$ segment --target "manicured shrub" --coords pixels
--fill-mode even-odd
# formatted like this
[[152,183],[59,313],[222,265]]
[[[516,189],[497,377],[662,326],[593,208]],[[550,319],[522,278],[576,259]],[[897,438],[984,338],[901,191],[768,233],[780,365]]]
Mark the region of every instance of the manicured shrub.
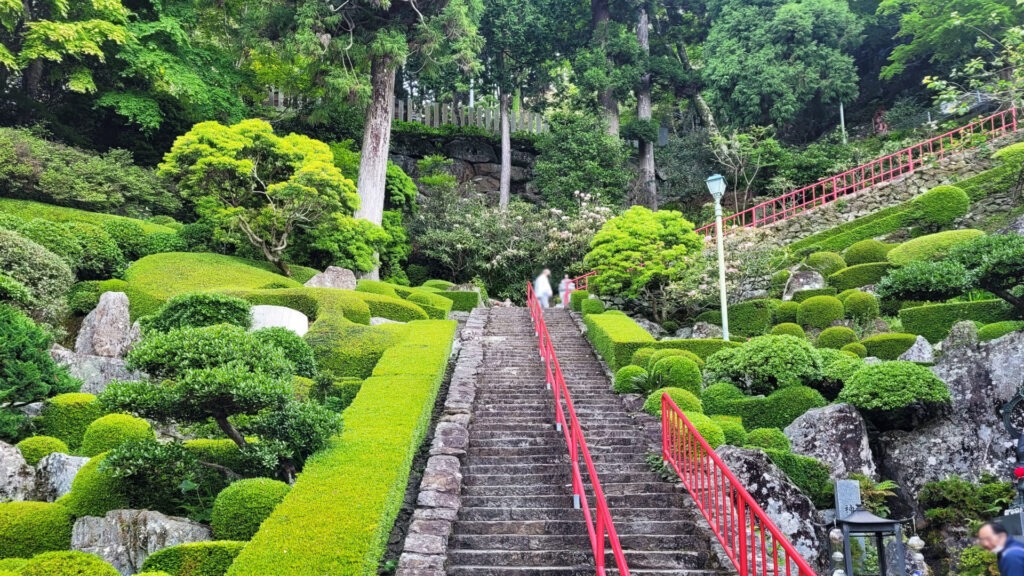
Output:
[[634,352],[643,347],[652,345],[656,340],[634,321],[626,316],[599,314],[585,316],[584,321],[588,329],[587,336],[596,350],[605,360],[613,371],[620,367],[628,364]]
[[836,295],[837,298],[845,304],[846,299],[851,295],[856,293],[861,292],[861,290],[854,288],[844,290]]
[[146,235],[141,223],[130,219],[113,219],[102,222],[101,227],[114,241],[125,257],[129,260],[135,260],[147,254],[146,250],[147,246]]
[[415,320],[424,320],[430,318],[424,308],[417,304],[400,298],[368,292],[357,292],[356,295],[366,303],[372,317],[380,317],[399,322],[407,322]]
[[916,340],[916,334],[898,333],[884,333],[868,337],[861,340],[861,344],[865,347],[867,355],[884,360],[895,360],[912,346]]
[[838,290],[845,290],[853,288],[859,288],[865,286],[874,285],[884,277],[893,266],[887,262],[876,262],[874,263],[866,263],[848,267],[833,274],[827,278],[829,284]]
[[482,305],[481,295],[478,291],[442,291],[437,294],[452,301],[451,311],[457,311],[469,312]]
[[32,502],[0,502],[0,558],[16,557],[21,558],[30,558],[39,553],[57,550],[66,550],[70,548],[72,520],[67,509],[56,503]]
[[60,257],[74,270],[83,256],[81,245],[70,229],[62,224],[36,218],[29,220],[22,220],[10,215],[0,213],[0,228],[11,230],[40,245]]
[[657,348],[651,347],[645,347],[638,350],[633,354],[630,360],[630,364],[638,366],[647,369],[650,367],[650,361],[656,353],[660,352]]
[[716,415],[710,417],[712,421],[720,427],[723,432],[725,440],[725,444],[736,446],[743,446],[746,441],[746,437],[747,433],[743,426],[740,418],[732,416]]
[[736,348],[740,346],[742,342],[734,341],[727,341],[720,339],[707,338],[709,339],[692,339],[662,340],[653,345],[658,349],[667,349],[684,350],[690,352],[705,361],[711,355],[723,349],[730,348]]
[[859,322],[865,322],[877,318],[880,313],[880,308],[878,300],[873,294],[859,291],[855,291],[849,295],[843,300],[845,311],[847,317]]
[[777,325],[772,328],[770,334],[775,335],[788,335],[800,338],[805,338],[806,334],[803,328],[798,324],[786,322]]
[[790,250],[795,254],[811,247],[821,250],[841,251],[855,243],[862,240],[880,237],[914,223],[913,212],[908,202],[903,204],[880,210],[868,216],[863,217],[833,227],[790,244]]
[[[139,259],[122,275],[135,291],[157,301],[165,301],[177,295],[196,292],[218,292],[248,290],[256,290],[270,286],[282,289],[302,289],[301,283],[276,273],[276,269],[269,263],[210,253],[179,253],[155,254]],[[308,289],[300,291],[305,294],[327,289]],[[293,274],[298,275],[301,269],[293,265]]]
[[64,442],[57,438],[49,436],[32,436],[17,443],[17,447],[26,461],[30,466],[34,466],[44,457],[52,453],[62,453],[66,454],[70,453],[68,446]]
[[996,554],[986,550],[978,545],[973,545],[964,549],[959,555],[957,564],[958,572],[961,576],[999,576],[998,562]]
[[840,349],[845,352],[849,352],[854,354],[861,358],[867,357],[867,349],[860,341],[855,343],[847,344]]
[[817,340],[817,346],[820,348],[840,349],[845,345],[853,343],[857,341],[857,336],[854,330],[844,326],[833,326],[822,331]]
[[967,193],[957,186],[945,185],[939,185],[913,199],[910,204],[917,222],[926,227],[937,229],[951,225],[955,220],[967,214],[970,208],[971,201]]
[[453,307],[453,301],[443,296],[423,291],[415,291],[407,296],[407,301],[417,304],[421,308],[427,313],[428,318],[442,320],[447,318]]
[[908,307],[899,310],[899,317],[904,329],[923,336],[933,343],[943,340],[949,333],[950,328],[959,321],[970,320],[986,324],[1016,319],[1012,309],[1004,300],[982,300],[973,302],[960,302]]
[[769,449],[765,451],[771,461],[785,473],[791,482],[809,497],[816,506],[822,509],[834,504],[834,487],[828,466],[814,458],[792,453],[787,451]]
[[844,314],[844,307],[842,302],[833,296],[816,296],[801,303],[798,312],[798,324],[823,329],[831,326],[834,322],[843,318]]
[[182,447],[194,454],[199,461],[207,462],[219,465],[232,470],[243,470],[246,464],[246,460],[237,444],[233,440],[225,439],[196,439],[185,441]]
[[745,336],[755,336],[762,335],[771,327],[776,309],[782,302],[778,300],[766,299],[756,299],[742,302],[729,308],[730,329],[737,334]]
[[130,507],[121,482],[101,466],[107,454],[102,454],[93,458],[81,468],[73,480],[70,492],[56,501],[62,504],[73,517],[78,518],[84,516],[103,516],[110,510]]
[[[55,321],[62,316],[63,298],[74,279],[71,269],[66,262],[58,256],[34,242],[14,232],[0,229],[0,268],[5,276],[28,289],[34,299],[31,309],[34,318],[50,321]],[[22,307],[28,312],[28,308]]]
[[829,400],[834,400],[852,376],[867,365],[859,358],[844,357],[836,360],[828,364],[822,371],[822,376],[819,381],[813,384],[814,388],[821,392],[824,397]]
[[223,324],[229,324],[249,329],[251,322],[251,304],[243,299],[216,293],[189,293],[173,297],[153,316],[146,318],[144,324],[147,329],[160,332],[164,332],[181,328],[195,328]]
[[353,401],[356,397],[362,386],[364,380],[357,378],[342,378],[331,382],[324,392],[324,405],[339,413],[344,411]]
[[0,274],[0,303],[8,302],[15,306],[24,308],[32,303],[32,294],[24,285],[8,276]]
[[124,255],[112,237],[100,227],[78,222],[71,222],[66,224],[82,246],[82,258],[76,268],[78,277],[83,280],[101,280],[120,275],[126,266],[127,262]]
[[853,266],[861,264],[880,262],[887,262],[886,254],[895,246],[873,239],[867,239],[855,243],[848,248],[844,253],[844,258],[848,266]]
[[857,407],[863,414],[881,430],[901,429],[911,430],[935,415],[937,407],[950,403],[950,394],[947,386],[928,369],[911,362],[894,361],[865,367],[854,374],[845,385],[838,398]]
[[978,333],[979,341],[984,342],[994,340],[1013,332],[1024,330],[1024,322],[1020,321],[1003,321],[994,323],[987,324],[978,329]]
[[124,414],[110,414],[99,418],[91,423],[85,431],[79,452],[85,456],[94,456],[117,447],[129,441],[155,438],[155,434],[150,424],[144,419]]
[[646,366],[648,371],[652,371],[655,365],[665,358],[681,356],[689,359],[696,363],[698,367],[704,367],[705,361],[691,351],[683,349],[665,348],[663,349],[654,349],[654,353],[650,356]]
[[779,388],[800,385],[818,378],[821,370],[821,357],[807,340],[787,335],[769,335],[753,338],[737,350],[720,352],[709,358],[705,367],[705,374],[711,381],[729,380],[739,385],[752,394],[767,394]]
[[146,236],[142,254],[143,256],[154,254],[176,252],[187,252],[188,246],[184,238],[177,233],[153,233]]
[[363,379],[368,377],[384,352],[404,340],[409,332],[408,326],[401,324],[388,324],[372,327],[352,323],[342,318],[321,319],[311,328],[305,339],[312,347],[317,360],[318,371],[331,373],[338,377],[351,377]]
[[933,261],[941,259],[954,247],[984,235],[981,230],[963,229],[954,230],[918,237],[899,245],[888,253],[887,258],[890,263],[897,266],[904,266],[913,261]]
[[422,283],[422,286],[427,287],[437,288],[443,290],[447,290],[451,288],[456,286],[456,284],[452,282],[444,280],[438,279],[431,279]]
[[269,377],[290,378],[294,370],[293,364],[287,360],[282,349],[264,341],[240,327],[224,324],[203,327],[174,329],[168,332],[150,334],[133,348],[127,356],[128,366],[133,369],[140,370],[155,378],[176,379],[192,369],[202,369],[229,364],[250,372],[261,372]]
[[752,430],[747,433],[745,447],[750,447],[771,450],[789,451],[791,448],[790,441],[780,428],[758,428]]
[[317,375],[316,360],[312,347],[300,336],[288,329],[279,327],[271,327],[257,330],[252,332],[253,337],[260,341],[280,349],[284,354],[286,359],[294,365],[296,375],[307,378],[313,378]]
[[245,546],[245,542],[223,540],[219,541],[199,542],[181,544],[160,550],[147,557],[142,566],[143,571],[163,571],[176,576],[225,576],[233,561]]
[[11,572],[16,575],[20,570],[29,560],[22,558],[15,558],[0,558],[0,570]]
[[839,253],[822,251],[820,252],[815,252],[807,256],[805,260],[806,265],[816,270],[826,277],[846,267],[847,263]]
[[266,478],[252,478],[236,481],[220,492],[215,500],[212,512],[211,525],[215,538],[223,540],[232,540],[243,541],[251,539],[262,523],[289,492],[290,486],[283,482]]
[[798,314],[800,303],[792,301],[785,301],[779,305],[775,312],[775,321],[778,323],[796,323],[798,318]]
[[102,415],[102,411],[96,397],[92,394],[78,393],[67,393],[52,397],[45,402],[41,415],[37,423],[38,428],[46,435],[58,438],[63,441],[72,449],[77,449],[88,426]]
[[644,368],[634,365],[628,365],[619,369],[615,374],[613,389],[618,394],[639,392],[641,387],[638,383],[646,382],[648,378],[648,373]]
[[582,312],[582,303],[591,297],[588,290],[575,290],[570,295],[570,306],[573,311]]
[[583,315],[596,314],[602,314],[606,308],[602,300],[594,298],[589,298],[581,302],[581,311]]
[[837,293],[837,289],[830,287],[825,288],[804,290],[793,293],[792,301],[799,304],[811,298],[819,296],[835,296]]
[[684,414],[689,421],[693,424],[697,431],[704,439],[712,449],[714,449],[726,443],[726,437],[721,427],[711,418],[699,412],[686,412],[684,409]]
[[397,298],[399,297],[393,285],[384,282],[366,279],[359,279],[357,283],[356,291],[365,292]]
[[793,386],[780,389],[766,397],[749,397],[733,384],[721,383],[707,387],[702,394],[702,402],[706,415],[722,415],[740,417],[746,429],[767,428],[776,428],[783,429],[810,409],[824,406],[829,403],[818,391],[806,386]]
[[78,551],[54,551],[37,555],[30,559],[20,571],[20,576],[121,576],[119,571],[96,555]]
[[700,368],[696,362],[684,356],[673,356],[656,361],[651,371],[651,377],[662,387],[684,389],[699,397],[702,387],[702,377]]
[[718,326],[722,326],[722,315],[720,310],[707,310],[698,315],[695,319],[696,322],[702,322],[712,324]]
[[660,416],[662,412],[662,395],[667,394],[683,412],[690,413],[694,412],[701,413],[703,409],[700,399],[690,391],[681,388],[663,387],[655,390],[648,395],[643,407],[644,411],[655,416]]

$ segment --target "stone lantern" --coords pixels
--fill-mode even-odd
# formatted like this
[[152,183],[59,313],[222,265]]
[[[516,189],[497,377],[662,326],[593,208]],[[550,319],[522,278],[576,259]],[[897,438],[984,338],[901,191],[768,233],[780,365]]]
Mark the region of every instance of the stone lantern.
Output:
[[[906,561],[901,524],[897,521],[878,517],[859,505],[852,513],[837,522],[842,530],[842,538],[846,576],[906,576]],[[854,539],[866,547],[875,547],[878,559],[878,571],[867,570],[862,566],[858,566],[859,571],[855,571],[852,546]]]

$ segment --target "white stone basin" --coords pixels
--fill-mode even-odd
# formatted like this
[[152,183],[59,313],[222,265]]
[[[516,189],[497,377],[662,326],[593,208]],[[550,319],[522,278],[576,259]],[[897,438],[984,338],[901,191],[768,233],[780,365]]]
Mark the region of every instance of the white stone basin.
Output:
[[251,330],[274,327],[280,327],[288,329],[300,336],[304,336],[308,332],[309,326],[309,319],[303,313],[287,307],[268,305],[256,305],[251,308],[252,323]]

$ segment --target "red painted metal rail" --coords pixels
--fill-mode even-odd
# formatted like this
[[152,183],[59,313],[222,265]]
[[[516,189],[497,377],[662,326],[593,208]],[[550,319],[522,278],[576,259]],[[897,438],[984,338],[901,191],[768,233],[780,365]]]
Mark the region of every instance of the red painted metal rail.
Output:
[[[552,390],[555,410],[555,422],[563,433],[569,453],[572,472],[573,494],[583,512],[595,562],[597,576],[606,576],[606,548],[610,548],[619,575],[629,576],[630,572],[592,459],[575,410],[572,399],[563,375],[543,316],[544,312],[535,296],[532,284],[527,283],[527,303],[538,340],[540,355],[545,367],[547,385]],[[582,474],[581,461],[589,479],[593,494],[593,513]]]
[[598,273],[595,271],[591,271],[573,279],[572,280],[576,290],[589,290],[589,279]]
[[[723,219],[723,232],[731,227],[756,227],[780,221],[829,203],[843,197],[913,172],[930,160],[944,157],[948,153],[959,151],[977,144],[979,138],[988,138],[1018,131],[1018,110],[1014,108],[1002,111],[870,162],[761,203]],[[697,234],[710,235],[714,228],[714,221],[698,229]]]
[[817,574],[751,496],[670,397],[666,393],[662,398],[662,446],[663,458],[678,475],[738,571],[739,576],[813,576]]

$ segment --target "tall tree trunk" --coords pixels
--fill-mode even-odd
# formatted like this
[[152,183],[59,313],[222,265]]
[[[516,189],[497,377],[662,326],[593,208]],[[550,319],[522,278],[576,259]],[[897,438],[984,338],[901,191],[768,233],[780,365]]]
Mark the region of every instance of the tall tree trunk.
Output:
[[509,205],[511,193],[510,189],[511,185],[511,158],[510,123],[509,112],[511,95],[502,90],[500,94],[501,153],[500,185],[499,192],[499,208],[504,211]]
[[[639,191],[637,197],[638,203],[656,211],[658,206],[654,152],[655,142],[651,142],[641,139],[639,143]],[[638,103],[638,118],[641,123],[650,123],[652,116],[652,101],[651,90],[652,76],[649,70],[643,74],[637,95]],[[649,21],[646,9],[642,7],[637,30],[637,37],[640,45],[645,54],[649,54],[650,49],[649,38]]]
[[30,62],[23,72],[23,86],[26,96],[36,102],[40,102],[41,90],[41,84],[43,72],[43,61],[40,59],[35,59]]
[[[592,16],[592,36],[599,41],[603,49],[607,42],[608,26],[610,19],[609,0],[592,0],[591,4]],[[618,103],[611,88],[599,91],[598,101],[607,125],[607,133],[612,136],[619,136],[620,121]]]
[[[700,87],[695,85],[689,87],[690,99],[707,131],[709,136],[713,142],[718,142],[718,147],[723,156],[728,156],[728,149],[725,145],[720,131],[712,110],[700,92]],[[687,53],[685,44],[681,43],[676,48],[677,56],[684,70],[688,73],[692,73],[693,69]]]

